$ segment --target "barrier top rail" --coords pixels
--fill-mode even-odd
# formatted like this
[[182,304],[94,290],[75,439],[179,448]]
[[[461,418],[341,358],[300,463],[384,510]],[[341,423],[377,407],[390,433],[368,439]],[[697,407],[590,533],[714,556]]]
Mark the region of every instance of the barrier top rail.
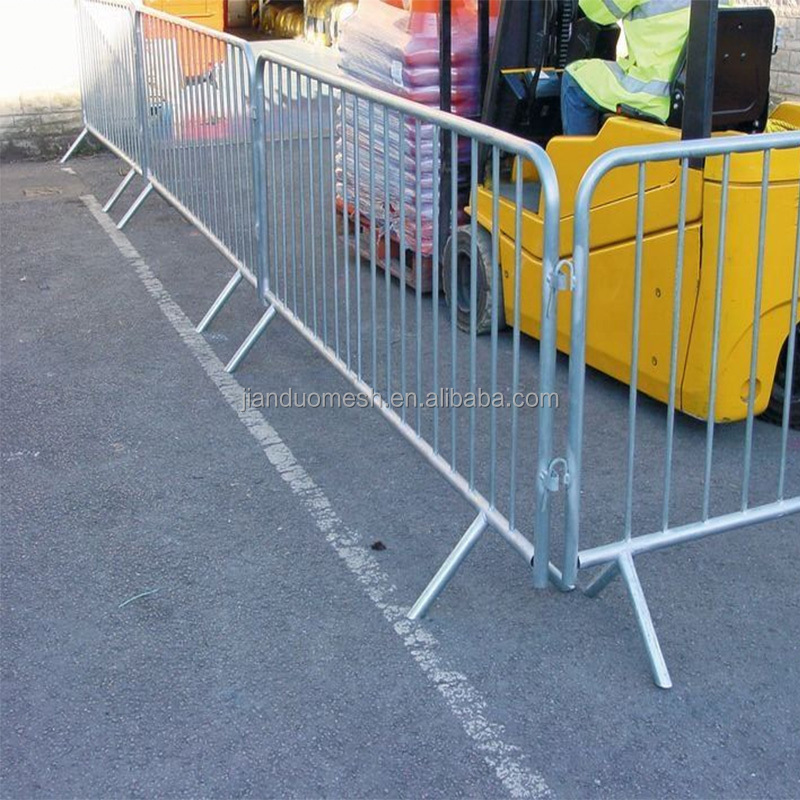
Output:
[[255,65],[255,56],[253,52],[251,43],[247,40],[228,33],[215,30],[191,21],[185,18],[176,16],[142,4],[141,0],[130,0],[131,7],[147,16],[159,19],[218,40],[232,45],[241,49],[247,54],[248,64],[252,69]]
[[[745,134],[733,136],[715,137],[707,139],[659,143],[655,145],[633,145],[608,151],[596,159],[584,175],[579,186],[576,198],[576,207],[588,208],[593,193],[600,179],[611,169],[639,164],[646,161],[657,162],[690,158],[703,158],[729,154],[742,154],[800,147],[800,132],[779,132],[766,134]],[[580,234],[576,231],[576,241]]]

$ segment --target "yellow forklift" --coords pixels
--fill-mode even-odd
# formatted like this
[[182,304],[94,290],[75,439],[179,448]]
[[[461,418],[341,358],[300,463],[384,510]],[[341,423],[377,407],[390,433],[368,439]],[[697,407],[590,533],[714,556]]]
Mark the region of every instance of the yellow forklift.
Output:
[[[692,0],[692,22],[687,49],[703,47],[694,19],[715,26],[716,52],[705,59],[706,73],[698,86],[696,72],[687,86],[685,53],[671,85],[672,112],[666,124],[624,108],[608,115],[595,137],[567,137],[560,135],[559,73],[573,59],[590,57],[615,59],[619,28],[601,28],[578,14],[578,0],[533,0],[527,3],[503,2],[484,95],[483,121],[544,145],[558,175],[561,200],[560,257],[571,257],[576,189],[588,166],[606,151],[624,146],[660,143],[713,135],[800,128],[800,104],[783,103],[769,115],[769,80],[776,22],[769,8],[706,7],[710,0]],[[637,193],[637,167],[612,170],[597,187],[591,208],[590,281],[586,357],[589,365],[627,384],[630,379]],[[800,427],[800,346],[796,347],[793,386],[786,387],[788,337],[800,186],[800,149],[774,151],[770,162],[764,275],[754,412],[780,423],[786,390],[791,392],[790,425]],[[731,156],[717,395],[715,421],[736,421],[747,417],[763,155],[756,153]],[[722,157],[690,165],[687,193],[683,287],[676,408],[693,417],[709,418],[709,383],[718,237],[722,188]],[[646,167],[641,340],[638,386],[646,394],[664,403],[669,399],[673,288],[679,218],[680,163],[663,162]],[[544,228],[537,195],[537,176],[524,165],[520,327],[524,333],[538,338],[541,319],[541,273]],[[492,263],[492,171],[487,170],[468,211],[477,221],[477,321],[479,333],[488,331],[491,324]],[[500,304],[506,320],[514,319],[515,209],[513,187],[518,163],[505,164],[499,203]],[[458,304],[459,326],[469,331],[471,225],[466,224],[446,244],[443,257],[443,283],[448,302]],[[558,348],[569,354],[570,304],[568,296],[559,306]],[[712,119],[700,119],[691,95],[706,90]],[[457,296],[453,298],[449,273],[453,246],[457,251]]]

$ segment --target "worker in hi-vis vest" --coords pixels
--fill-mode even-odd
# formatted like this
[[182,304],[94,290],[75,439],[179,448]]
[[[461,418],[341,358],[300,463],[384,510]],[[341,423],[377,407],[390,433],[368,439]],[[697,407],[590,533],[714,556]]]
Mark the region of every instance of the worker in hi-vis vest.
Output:
[[601,25],[610,25],[621,21],[629,54],[616,61],[589,59],[575,61],[567,67],[562,78],[561,97],[562,126],[565,135],[594,135],[599,131],[601,113],[615,112],[621,104],[664,120],[668,118],[670,103],[670,85],[689,32],[690,0],[580,0],[580,7],[589,19]]

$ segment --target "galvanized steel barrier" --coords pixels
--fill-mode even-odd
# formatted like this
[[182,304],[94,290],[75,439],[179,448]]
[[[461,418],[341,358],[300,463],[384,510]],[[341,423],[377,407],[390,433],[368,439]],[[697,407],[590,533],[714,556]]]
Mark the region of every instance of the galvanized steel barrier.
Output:
[[[732,137],[624,148],[605,153],[589,168],[579,187],[575,209],[574,258],[575,285],[572,298],[571,337],[567,507],[564,582],[574,584],[578,570],[606,565],[585,591],[594,597],[617,576],[621,575],[630,596],[657,686],[669,687],[671,682],[634,563],[634,556],[800,512],[800,469],[787,474],[791,392],[797,335],[800,280],[800,132]],[[624,512],[621,539],[580,550],[581,509],[587,471],[583,459],[586,397],[587,303],[593,280],[590,253],[591,202],[598,185],[612,171],[627,167],[637,170],[637,186],[634,284],[630,339],[627,462],[618,466],[625,475]],[[655,531],[638,535],[633,503],[641,498],[635,489],[640,368],[644,337],[643,290],[648,269],[653,270],[653,256],[644,254],[650,237],[645,230],[647,203],[645,172],[648,165],[680,160],[680,181],[673,285],[655,288],[661,298],[672,291],[673,301],[669,314],[669,382],[665,424],[663,486]],[[707,338],[709,370],[698,377],[708,388],[702,472],[696,478],[702,490],[698,519],[672,524],[673,463],[676,456],[676,415],[686,335],[682,330],[683,285],[689,279],[702,280],[706,298],[714,298],[709,330],[699,330],[697,318],[691,334],[697,342]],[[723,496],[725,488],[713,483],[714,449],[721,369],[721,333],[738,305],[745,304],[748,327],[738,343],[746,345],[749,368],[742,396],[746,403],[746,419],[743,434],[741,484],[730,511],[713,514],[713,492]],[[754,428],[754,404],[763,391],[756,370],[767,358],[758,336],[767,312],[775,336],[774,319],[779,318],[780,342],[785,341],[786,372],[780,436],[765,453],[775,486],[773,495],[752,503]],[[687,200],[690,166],[715,157],[721,158],[720,211],[704,219],[704,246],[716,257],[700,266],[712,274],[687,276]],[[745,259],[753,274],[745,277],[743,297],[723,292],[732,267],[730,233],[747,226],[756,234],[755,260]],[[748,207],[740,203],[735,224],[728,221],[732,162],[741,172],[759,170],[760,177],[747,196]],[[791,182],[779,177],[783,216],[769,218],[770,174],[778,153],[790,166]],[[768,303],[764,289],[768,273],[773,291]],[[712,206],[711,191],[706,183],[703,204]],[[790,253],[782,249],[784,237],[793,243]],[[765,365],[771,373],[775,362]],[[691,498],[683,497],[685,509]]]
[[[218,248],[237,270],[197,327],[205,330],[244,278],[257,285],[268,308],[226,367],[233,372],[278,312],[333,363],[475,508],[478,516],[412,610],[413,617],[424,613],[486,529],[494,527],[531,566],[536,588],[561,578],[548,559],[550,460],[553,434],[556,312],[559,205],[556,175],[544,151],[528,142],[480,124],[440,112],[276,56],[261,57],[255,70],[249,44],[159,12],[118,2],[112,7],[129,22],[119,47],[129,58],[140,136],[134,147],[127,137],[114,144],[96,119],[118,119],[114,97],[85,82],[86,129],[64,159],[70,156],[87,132],[95,134],[133,167],[105,206],[109,211],[138,171],[148,182],[117,226],[123,228],[155,189]],[[445,265],[440,262],[441,232],[433,210],[439,207],[439,164],[450,165],[451,233],[458,229],[459,192],[475,192],[488,151],[493,221],[489,281],[499,285],[501,190],[518,199],[515,226],[522,226],[523,160],[534,164],[542,186],[537,210],[543,219],[545,246],[540,293],[548,313],[537,356],[523,346],[517,325],[507,359],[498,358],[502,311],[498,292],[492,292],[489,344],[479,346],[476,327],[477,245],[473,245],[470,270],[471,336],[458,335],[456,313],[440,310],[438,292],[424,299],[420,281],[412,298],[406,288],[406,258],[420,270],[424,258],[438,287]],[[98,43],[84,35],[84,28],[108,0],[77,0],[81,48],[87,64],[94,56]],[[376,259],[379,237],[389,262],[394,246],[402,255],[398,289],[387,270],[379,288]],[[458,408],[456,398],[481,393],[503,400],[488,408]],[[515,396],[534,390],[547,399],[532,413],[523,415]],[[412,407],[390,403],[393,389],[415,397]],[[457,255],[453,249],[448,277],[454,295],[458,280]],[[367,256],[361,251],[362,220],[369,223]],[[371,142],[393,149],[394,157],[383,158]],[[383,324],[376,320],[378,293],[382,291]],[[507,162],[517,164],[514,180],[507,179]],[[517,278],[522,252],[516,247]],[[438,400],[425,403],[430,388]],[[395,299],[401,307],[392,321]],[[350,207],[358,209],[354,225]]]
[[[237,270],[197,327],[200,332],[209,326],[243,278],[255,286],[255,187],[250,96],[255,60],[248,42],[125,0],[76,0],[84,128],[62,160],[64,164],[90,133],[131,167],[104,206],[106,213],[112,209],[138,173],[146,183],[116,227],[123,229],[154,190],[173,206],[233,264]],[[228,371],[235,370],[275,312],[268,311],[228,364]]]
[[143,112],[142,55],[136,31],[137,13],[131,4],[122,0],[94,0],[94,2],[76,2],[80,82],[82,98],[83,130],[60,162],[65,163],[90,133],[130,166],[130,170],[111,202],[115,202],[137,173],[142,174],[147,168],[146,150],[145,117]]
[[[138,13],[144,72],[147,88],[148,128],[148,184],[119,223],[123,228],[153,188],[184,215],[236,268],[235,274],[197,328],[205,331],[243,277],[255,285],[256,252],[253,219],[255,211],[255,187],[250,100],[254,58],[247,42],[144,7]],[[252,345],[249,338],[227,366],[232,372]]]
[[[788,471],[789,396],[782,412],[775,498],[752,505],[750,499],[759,326],[765,260],[770,153],[800,147],[797,134],[764,135],[621,149],[605,154],[588,169],[577,195],[571,282],[562,273],[569,262],[559,261],[560,204],[556,171],[543,149],[509,134],[405,100],[270,52],[255,59],[248,43],[121,0],[77,0],[84,129],[63,160],[91,133],[131,167],[104,208],[111,209],[138,173],[147,183],[118,225],[123,228],[153,189],[184,215],[231,263],[236,271],[197,327],[203,332],[245,278],[268,308],[227,366],[233,372],[277,314],[288,322],[472,505],[478,515],[409,612],[413,619],[425,613],[485,531],[492,527],[532,566],[534,587],[573,588],[579,569],[608,565],[586,591],[595,595],[619,573],[629,590],[658,685],[671,685],[633,561],[636,555],[800,511]],[[740,508],[720,514],[710,513],[715,415],[706,423],[700,520],[673,525],[670,516],[679,373],[681,294],[690,159],[722,157],[720,218],[709,381],[710,409],[715,408],[731,158],[765,151],[754,291],[754,318]],[[603,178],[618,168],[638,169],[636,252],[631,332],[629,411],[623,534],[619,540],[580,548],[587,471],[583,458],[586,396],[587,300],[592,273],[589,252],[592,197]],[[661,524],[655,532],[636,537],[636,437],[643,272],[647,267],[645,165],[680,159],[680,190]],[[558,457],[554,440],[558,293],[571,287],[568,443],[564,457]],[[523,280],[538,297],[543,311],[539,347],[519,334]],[[551,563],[552,499],[560,488],[567,488],[563,573]],[[522,232],[534,217],[540,225],[542,241],[540,277],[523,271]],[[797,320],[800,231],[793,263],[789,320]],[[502,299],[501,263],[513,265],[510,304]],[[788,322],[787,386],[791,386],[796,340]],[[441,255],[446,235],[468,244]],[[534,391],[541,400],[533,410],[517,402]],[[441,283],[452,301],[449,309],[439,301]],[[507,310],[511,336],[500,335]],[[433,294],[423,293],[423,276],[431,282]],[[530,193],[532,173],[537,176],[538,193]],[[459,200],[473,205],[467,220]],[[478,223],[479,194],[485,224]],[[444,196],[447,214],[437,214]],[[475,402],[482,392],[490,404]]]
[[[259,265],[259,295],[307,338],[476,509],[477,517],[410,611],[413,619],[424,614],[485,530],[493,527],[533,568],[535,587],[545,587],[549,577],[560,584],[560,572],[548,562],[549,507],[548,494],[555,400],[521,414],[516,397],[535,386],[543,397],[555,395],[555,335],[559,196],[554,168],[542,149],[512,135],[414,103],[275,54],[259,55],[253,95],[257,128]],[[492,291],[488,340],[477,339],[479,235],[485,237],[492,287],[500,286],[501,203],[514,199],[514,230],[523,230],[523,162],[529,162],[538,174],[542,193],[535,211],[543,216],[545,249],[540,290],[543,307],[550,309],[542,330],[538,365],[530,352],[523,352],[519,329],[522,236],[515,237],[514,326],[512,341],[498,356],[501,321],[500,292]],[[468,191],[474,201],[481,185],[491,186],[492,233],[479,232],[475,213],[460,235],[470,237],[469,278],[459,277],[458,249],[451,247],[449,258],[440,256],[444,234],[455,238],[459,231],[459,189]],[[457,301],[448,310],[439,306],[439,282],[449,283],[450,297],[468,296],[468,331],[459,331]],[[481,391],[498,402],[490,408],[464,407],[440,399],[468,396],[475,403]],[[440,193],[449,188],[449,229],[439,230]],[[423,262],[430,265],[433,296],[423,297]],[[440,185],[441,166],[449,166],[449,185]],[[512,176],[500,168],[509,160],[516,165]],[[413,295],[408,288],[408,275],[415,280]],[[488,160],[484,182],[482,153]],[[392,280],[391,263],[400,280]]]

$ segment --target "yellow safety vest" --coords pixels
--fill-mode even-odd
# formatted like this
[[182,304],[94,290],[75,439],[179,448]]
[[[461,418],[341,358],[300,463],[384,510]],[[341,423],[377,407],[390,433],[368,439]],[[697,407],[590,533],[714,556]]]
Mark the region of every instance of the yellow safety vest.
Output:
[[670,105],[670,84],[689,32],[690,0],[580,0],[580,7],[591,20],[602,25],[611,25],[621,20],[628,48],[628,55],[616,61],[590,59],[573,62],[566,68],[581,87],[598,105],[611,111],[624,104],[664,120],[668,118]]

